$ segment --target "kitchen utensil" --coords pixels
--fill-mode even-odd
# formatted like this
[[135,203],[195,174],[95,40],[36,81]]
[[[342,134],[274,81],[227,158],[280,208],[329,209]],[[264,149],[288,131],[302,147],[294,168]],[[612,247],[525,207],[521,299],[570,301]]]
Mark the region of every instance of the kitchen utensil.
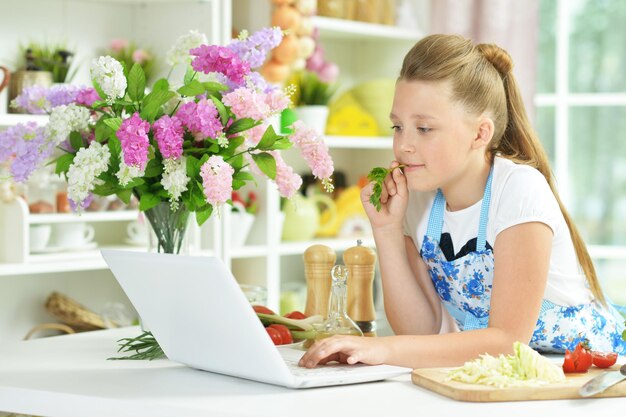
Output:
[[283,241],[304,241],[309,240],[313,237],[320,227],[320,211],[318,204],[323,205],[329,210],[330,216],[329,221],[333,221],[336,216],[336,206],[333,200],[326,195],[318,194],[314,194],[309,197],[305,197],[298,193],[286,201],[284,206],[285,218],[282,234]]
[[582,386],[579,392],[581,396],[586,397],[592,396],[600,393],[604,391],[608,388],[626,379],[626,363],[617,371],[608,371],[597,376],[590,380]]
[[[412,374],[412,380],[414,384],[450,398],[461,401],[480,402],[522,401],[543,400],[572,399],[584,398],[579,394],[580,388],[591,379],[606,372],[604,369],[593,367],[587,373],[579,374],[566,374],[565,382],[533,387],[516,387],[498,388],[484,385],[472,384],[446,380],[448,373],[452,368],[439,368],[415,369]],[[593,398],[618,397],[626,397],[626,384],[616,384]],[[619,365],[616,365],[609,370],[619,371]]]

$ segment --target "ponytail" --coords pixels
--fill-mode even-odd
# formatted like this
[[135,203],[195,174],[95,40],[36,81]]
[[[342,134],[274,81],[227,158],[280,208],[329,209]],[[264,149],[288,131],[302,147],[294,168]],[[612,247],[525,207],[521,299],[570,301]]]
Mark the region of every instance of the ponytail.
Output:
[[[508,123],[500,140],[493,140],[490,149],[490,155],[499,154],[515,162],[532,166],[542,173],[546,179],[558,203],[569,230],[578,260],[594,296],[601,304],[606,305],[606,300],[599,283],[594,265],[584,242],[572,218],[565,207],[557,191],[547,155],[540,141],[529,123],[518,86],[511,71],[512,62],[509,55],[502,49],[494,45],[479,44],[478,48],[500,73],[505,91]],[[511,66],[506,72],[500,72],[498,62],[507,59]]]

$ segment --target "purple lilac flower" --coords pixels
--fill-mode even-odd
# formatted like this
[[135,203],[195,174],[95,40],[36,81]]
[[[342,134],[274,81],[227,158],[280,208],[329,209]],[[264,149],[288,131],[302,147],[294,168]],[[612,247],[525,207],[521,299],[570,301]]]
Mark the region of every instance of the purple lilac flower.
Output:
[[150,128],[149,122],[145,121],[140,118],[139,113],[135,112],[130,118],[124,120],[121,125],[116,134],[121,143],[122,151],[125,165],[140,167],[142,170],[147,162],[149,142],[148,135]]
[[21,93],[12,101],[11,105],[28,113],[33,114],[44,114],[50,110],[50,104],[47,97],[47,89],[44,87],[39,85],[35,85],[23,89]]
[[192,101],[184,104],[177,111],[176,116],[189,131],[195,136],[196,140],[202,140],[207,137],[215,139],[223,134],[223,127],[219,118],[219,114],[215,106],[212,101],[208,101],[205,97],[196,103]]
[[169,158],[178,159],[182,154],[183,136],[184,132],[182,122],[175,116],[171,118],[169,116],[165,115],[155,122],[152,127],[160,151],[164,158],[169,159]]
[[227,47],[237,54],[242,61],[248,63],[250,68],[258,68],[263,64],[269,51],[279,45],[284,35],[279,27],[265,28],[256,32],[246,39],[236,40],[231,43]]
[[244,76],[250,72],[250,65],[246,62],[241,60],[238,55],[227,47],[215,45],[200,45],[202,46],[190,50],[190,54],[195,57],[192,62],[193,69],[207,74],[213,72],[219,72],[224,74],[233,82],[241,84],[244,82]]
[[76,96],[76,104],[87,106],[89,107],[93,105],[94,102],[102,99],[98,94],[96,90],[92,87],[87,87],[81,89]]
[[0,162],[13,158],[10,170],[13,177],[17,182],[25,182],[33,171],[40,167],[43,162],[51,156],[54,148],[53,144],[47,141],[45,135],[45,128],[37,126],[36,122],[29,122],[25,125],[20,123],[0,133]]
[[94,196],[92,193],[89,193],[87,197],[81,202],[80,206],[70,198],[68,198],[71,210],[74,212],[81,211],[85,209],[90,206],[91,203],[93,202]]
[[79,86],[68,84],[58,84],[53,86],[48,90],[47,97],[51,108],[53,108],[62,105],[67,105],[76,101],[76,97],[80,90]]

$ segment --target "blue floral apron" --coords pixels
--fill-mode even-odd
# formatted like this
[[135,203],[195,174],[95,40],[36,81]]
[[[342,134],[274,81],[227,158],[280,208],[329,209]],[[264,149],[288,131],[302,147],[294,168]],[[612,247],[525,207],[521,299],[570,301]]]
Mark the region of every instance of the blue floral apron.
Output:
[[[438,190],[430,213],[427,232],[420,251],[421,256],[428,267],[432,282],[442,302],[461,330],[481,329],[488,327],[493,278],[494,262],[493,250],[486,247],[486,235],[489,209],[491,197],[492,169],[487,180],[483,197],[476,246],[476,250],[449,262],[438,244],[443,226],[446,202],[441,190]],[[592,350],[613,351],[626,355],[626,343],[622,339],[624,318],[612,307],[607,308],[595,302],[573,306],[561,306],[544,299],[531,341],[530,346],[539,351],[560,353],[567,349],[571,350],[584,338],[588,338]]]

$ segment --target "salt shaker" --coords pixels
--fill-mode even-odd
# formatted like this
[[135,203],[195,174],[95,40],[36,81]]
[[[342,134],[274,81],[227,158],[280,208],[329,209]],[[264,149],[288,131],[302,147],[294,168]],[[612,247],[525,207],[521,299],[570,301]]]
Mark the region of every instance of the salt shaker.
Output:
[[336,253],[329,247],[325,245],[315,244],[306,249],[303,256],[305,269],[305,275],[307,286],[307,294],[305,312],[306,316],[319,315],[326,317],[328,312],[328,303],[330,294],[331,280],[331,270],[335,263],[336,259]]
[[362,240],[357,240],[357,246],[346,249],[343,255],[344,262],[348,269],[347,300],[347,308],[348,314],[356,323],[363,332],[365,336],[376,336],[376,317],[373,296],[373,283],[375,272],[375,265],[377,257],[375,251],[369,247],[362,246]]

